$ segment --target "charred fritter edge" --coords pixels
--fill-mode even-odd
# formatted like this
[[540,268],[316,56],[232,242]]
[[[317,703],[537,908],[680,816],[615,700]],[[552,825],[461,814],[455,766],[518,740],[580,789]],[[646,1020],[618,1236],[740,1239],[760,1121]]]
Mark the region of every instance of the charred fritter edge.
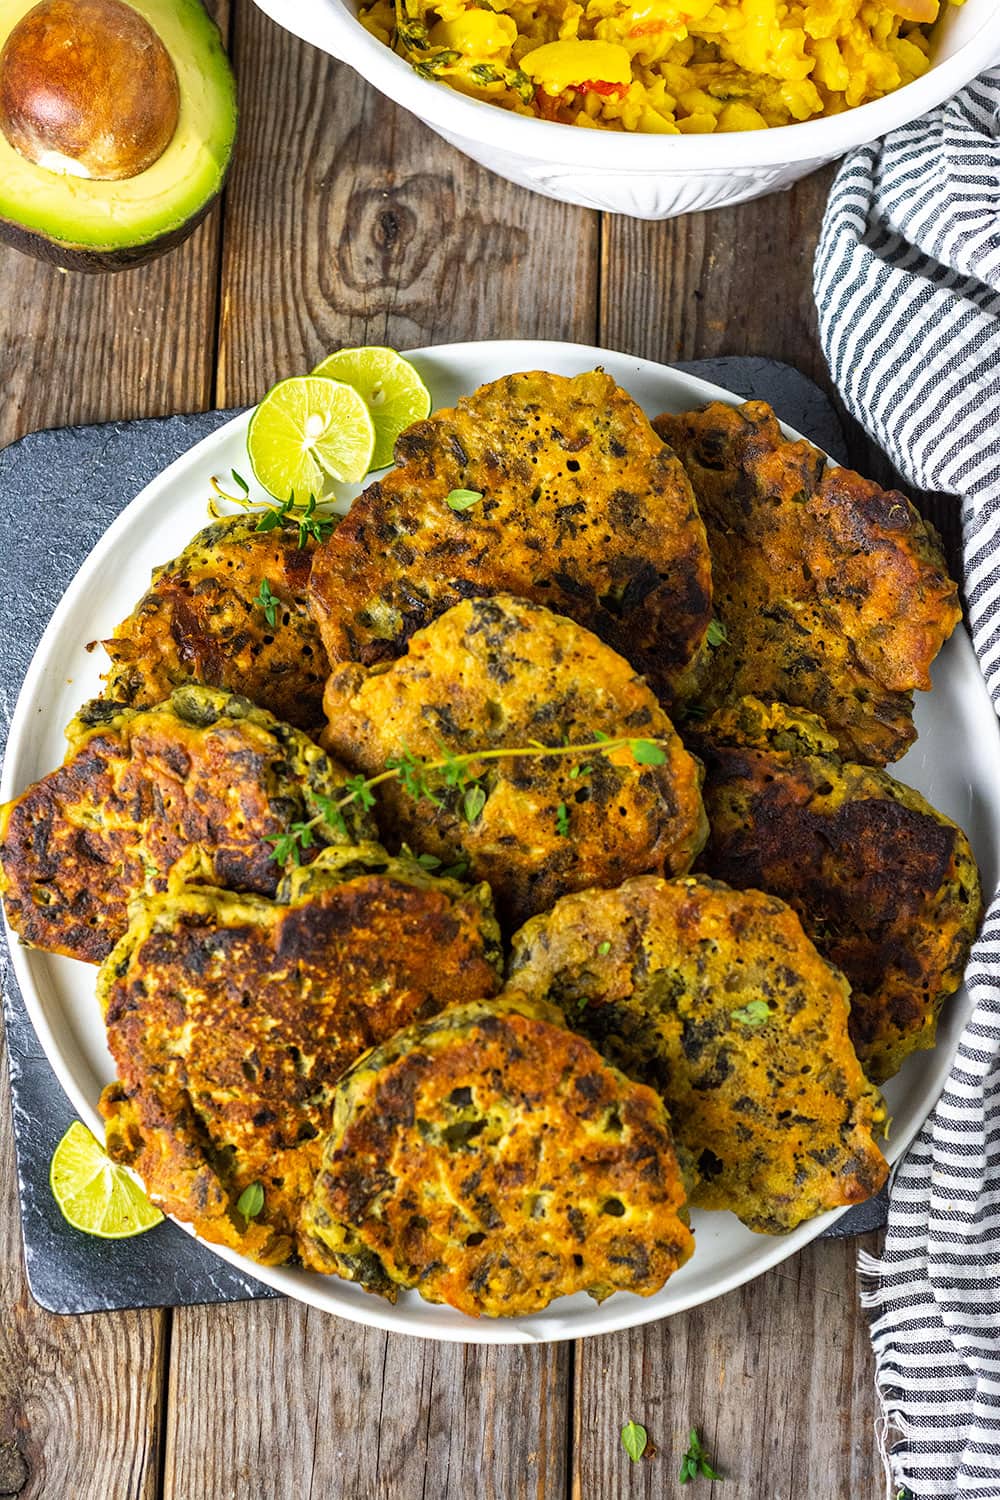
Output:
[[885,490],[849,470],[828,468],[824,455],[805,441],[787,442],[769,405],[754,401],[737,408],[714,402],[701,411],[657,417],[654,428],[674,447],[690,475],[708,533],[715,584],[716,611],[728,635],[714,650],[709,681],[699,700],[709,711],[750,692],[820,712],[838,738],[842,753],[852,759],[879,764],[898,759],[913,739],[912,690],[930,688],[929,665],[961,617],[957,586],[949,576],[936,535],[901,492]]
[[866,1074],[877,1083],[892,1076],[912,1051],[933,1046],[942,1003],[959,986],[982,913],[980,882],[972,850],[963,831],[916,792],[882,771],[840,760],[834,740],[814,716],[748,698],[691,728],[708,769],[705,793],[711,826],[710,842],[700,857],[700,868],[735,887],[768,890],[793,906],[820,952],[846,974],[852,988],[850,1034]]
[[303,1215],[304,1260],[316,1269],[335,1273],[392,1297],[396,1286],[415,1287],[427,1301],[444,1302],[472,1316],[511,1316],[540,1310],[556,1297],[584,1290],[600,1300],[619,1288],[651,1296],[689,1256],[693,1246],[666,1112],[654,1092],[631,1082],[563,1027],[554,1009],[508,995],[504,1002],[462,1004],[404,1032],[357,1063],[338,1085],[333,1124],[313,1197]]
[[[474,990],[489,996],[499,988],[502,956],[489,890],[431,876],[412,859],[390,859],[377,845],[323,850],[313,865],[292,872],[283,884],[283,902],[176,883],[167,895],[133,903],[131,926],[99,972],[98,994],[120,1078],[101,1095],[109,1153],[139,1173],[153,1199],[213,1243],[225,1244],[265,1264],[279,1264],[295,1251],[297,1219],[318,1170],[337,1078],[368,1048]],[[239,1209],[240,1196],[256,1182],[264,1191],[263,1207],[249,1220]]]
[[[126,707],[150,707],[166,699],[173,689],[190,681],[242,694],[292,726],[310,730],[322,724],[322,692],[328,665],[319,632],[308,611],[307,592],[314,543],[309,539],[299,548],[297,529],[278,526],[258,531],[259,515],[226,517],[201,531],[176,559],[155,569],[149,589],[132,613],[103,644],[112,662],[105,679],[105,698]],[[258,596],[265,580],[275,601],[274,620],[270,623]]]
[[[125,930],[127,902],[138,894],[165,890],[169,868],[195,844],[205,856],[204,873],[215,885],[272,895],[280,876],[271,839],[287,833],[292,824],[320,815],[316,797],[337,798],[348,774],[310,739],[239,696],[193,685],[177,689],[166,702],[150,710],[124,710],[100,701],[90,704],[67,728],[66,762],[0,809],[0,889],[11,925],[25,944],[91,962],[101,962]],[[378,832],[368,814],[355,803],[344,810],[346,834],[320,820],[313,830],[315,845],[370,839]]]
[[[639,406],[602,370],[569,378],[529,371],[493,382],[408,429],[396,443],[397,468],[362,494],[334,536],[316,551],[310,587],[311,604],[332,662],[357,661],[370,667],[400,656],[411,636],[461,599],[509,592],[558,610],[596,633],[646,675],[656,695],[667,702],[697,676],[711,615],[711,569],[704,529],[686,474],[671,450],[660,442]],[[457,511],[446,500],[454,490],[469,490],[482,498]]]
[[416,799],[397,781],[377,788],[379,820],[387,843],[401,839],[449,864],[467,858],[474,877],[490,881],[503,923],[514,927],[570,890],[615,883],[644,871],[673,873],[687,870],[708,833],[700,797],[701,765],[687,753],[649,688],[623,658],[583,627],[536,604],[502,595],[460,603],[412,637],[406,657],[369,673],[355,663],[334,670],[325,696],[330,725],[322,741],[338,758],[372,776],[404,751],[436,761],[444,750],[454,753],[538,744],[591,743],[600,735],[650,737],[664,741],[665,764],[638,765],[628,750],[561,758],[520,757],[483,762],[478,782],[486,799],[471,818],[467,791],[437,776],[431,798]]
[[738,892],[700,876],[668,881],[642,876],[613,891],[593,891],[567,897],[548,914],[531,920],[513,939],[508,981],[515,990],[559,1005],[567,1022],[625,1071],[660,1090],[670,1112],[677,1144],[691,1153],[701,1177],[691,1202],[708,1209],[730,1208],[754,1231],[779,1234],[826,1210],[865,1200],[883,1185],[888,1168],[873,1139],[873,1129],[887,1117],[879,1094],[864,1076],[848,1037],[849,986],[808,941],[794,912],[778,899],[754,891]]

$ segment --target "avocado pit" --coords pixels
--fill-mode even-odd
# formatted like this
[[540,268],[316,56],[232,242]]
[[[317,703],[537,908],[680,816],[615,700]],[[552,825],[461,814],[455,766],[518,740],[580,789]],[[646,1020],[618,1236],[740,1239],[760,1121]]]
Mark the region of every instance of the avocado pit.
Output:
[[146,18],[120,0],[41,0],[13,28],[0,55],[0,129],[12,147],[31,163],[54,172],[96,180],[121,180],[139,176],[159,159],[176,133],[180,110],[180,92],[175,66],[164,44]]

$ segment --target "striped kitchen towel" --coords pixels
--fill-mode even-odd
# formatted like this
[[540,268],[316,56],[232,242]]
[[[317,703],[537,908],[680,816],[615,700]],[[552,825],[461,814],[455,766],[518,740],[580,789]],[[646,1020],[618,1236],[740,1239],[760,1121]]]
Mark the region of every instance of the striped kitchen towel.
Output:
[[[1000,71],[999,67],[983,75],[952,102],[848,157],[835,180],[815,261],[815,288],[823,346],[834,378],[849,408],[914,487],[954,494],[962,514],[966,598],[974,645],[994,702],[1000,711]],[[939,1103],[894,1175],[883,1259],[862,1264],[886,1428],[888,1494],[1000,1500],[1000,899],[995,895],[966,976],[974,1008]]]

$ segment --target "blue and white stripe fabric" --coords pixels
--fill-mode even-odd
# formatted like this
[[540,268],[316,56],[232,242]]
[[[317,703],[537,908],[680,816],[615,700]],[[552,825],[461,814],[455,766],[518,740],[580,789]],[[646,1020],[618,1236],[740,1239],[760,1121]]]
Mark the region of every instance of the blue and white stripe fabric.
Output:
[[[933,113],[852,154],[842,165],[832,190],[815,263],[815,290],[824,352],[846,404],[914,488],[955,494],[962,514],[966,600],[974,645],[995,704],[1000,712],[1000,72],[997,67]],[[864,1259],[864,1300],[873,1310],[872,1332],[885,1427],[888,1495],[974,1500],[1000,1500],[1000,900],[995,895],[966,977],[974,1008],[940,1102],[894,1175],[883,1259]]]

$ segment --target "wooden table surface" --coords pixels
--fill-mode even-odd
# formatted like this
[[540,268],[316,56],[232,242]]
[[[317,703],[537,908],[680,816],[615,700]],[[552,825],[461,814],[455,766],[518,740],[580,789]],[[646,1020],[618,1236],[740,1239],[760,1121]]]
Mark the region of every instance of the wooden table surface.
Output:
[[[7,1099],[0,1113],[0,1495],[32,1500],[597,1500],[709,1495],[734,1500],[874,1500],[882,1493],[870,1348],[856,1293],[857,1241],[821,1241],[745,1288],[687,1314],[629,1333],[536,1348],[457,1347],[364,1330],[289,1302],[57,1318],[34,1306],[24,1279]],[[243,114],[236,162],[222,206],[182,249],[149,267],[111,277],[71,276],[0,250],[0,446],[35,428],[252,403],[276,378],[304,370],[340,344],[418,345],[488,337],[574,339],[665,361],[744,352],[786,360],[827,387],[810,295],[810,268],[829,172],[750,206],[645,225],[547,201],[488,175],[349,72],[276,29],[246,0],[218,7],[238,73]],[[727,1482],[681,1489],[676,1476],[689,1427],[697,1425]],[[656,1455],[631,1464],[618,1437],[628,1419],[647,1426]],[[17,601],[6,600],[6,628],[12,628]]]

